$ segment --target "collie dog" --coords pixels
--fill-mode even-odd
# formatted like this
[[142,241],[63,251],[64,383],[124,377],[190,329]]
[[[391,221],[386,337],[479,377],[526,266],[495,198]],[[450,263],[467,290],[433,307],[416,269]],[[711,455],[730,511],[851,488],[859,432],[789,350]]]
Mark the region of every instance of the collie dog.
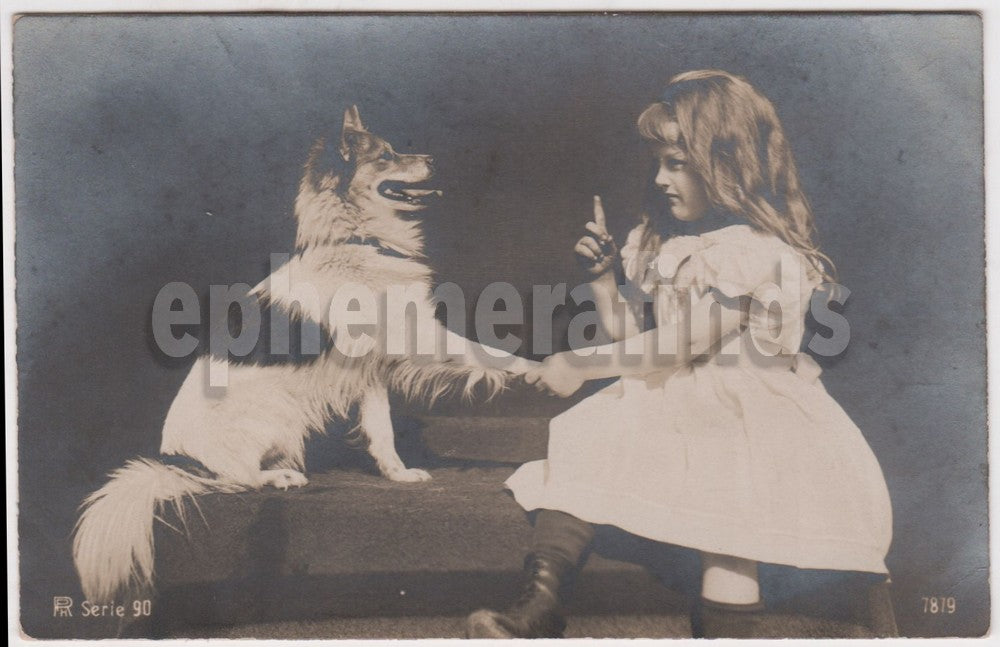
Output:
[[[388,394],[391,389],[427,403],[457,384],[470,394],[478,382],[491,395],[504,388],[506,379],[529,369],[535,363],[476,344],[449,331],[435,319],[430,268],[424,263],[419,223],[414,217],[438,191],[419,186],[434,176],[431,156],[396,153],[387,141],[365,130],[355,106],[345,112],[339,147],[334,150],[319,140],[309,153],[294,209],[297,220],[296,251],[264,281],[243,294],[252,306],[265,309],[260,321],[275,321],[274,314],[283,314],[285,340],[273,334],[280,324],[260,328],[253,350],[237,357],[232,348],[211,348],[196,361],[170,407],[162,431],[161,457],[133,459],[111,474],[109,482],[84,500],[73,538],[73,558],[87,600],[102,602],[152,586],[154,558],[153,522],[169,506],[183,519],[184,499],[208,492],[236,492],[271,486],[283,489],[305,485],[304,444],[309,435],[322,433],[330,419],[358,417],[358,429],[381,473],[393,481],[421,481],[431,478],[426,471],[405,467],[395,449]],[[353,335],[347,327],[357,324],[356,307],[348,322],[335,320],[333,303],[368,297],[390,302],[399,287],[406,289],[408,316],[381,316],[372,335]],[[433,353],[387,352],[386,341],[394,334],[425,348],[430,340]],[[234,323],[224,321],[225,332],[231,335]],[[247,324],[244,310],[238,327]]]

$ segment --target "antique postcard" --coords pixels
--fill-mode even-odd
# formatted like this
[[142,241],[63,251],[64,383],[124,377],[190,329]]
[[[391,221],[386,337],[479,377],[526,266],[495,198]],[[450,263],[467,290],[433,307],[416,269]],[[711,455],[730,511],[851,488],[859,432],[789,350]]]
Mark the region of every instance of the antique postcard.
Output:
[[161,13],[18,11],[9,28],[10,112],[5,112],[5,207],[8,391],[8,461],[10,538],[17,537],[14,633],[23,639],[790,638],[983,637],[991,628],[988,490],[984,15],[975,11],[700,12],[671,10],[548,12],[175,12]]

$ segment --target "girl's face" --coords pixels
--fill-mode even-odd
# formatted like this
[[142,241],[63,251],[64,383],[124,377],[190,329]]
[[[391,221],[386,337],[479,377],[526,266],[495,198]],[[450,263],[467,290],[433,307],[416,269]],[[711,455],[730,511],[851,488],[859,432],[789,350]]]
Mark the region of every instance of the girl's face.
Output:
[[663,130],[666,140],[673,143],[662,143],[657,146],[654,153],[658,162],[658,171],[654,180],[657,189],[665,195],[672,215],[680,221],[691,222],[699,220],[708,210],[710,203],[702,179],[689,163],[686,150],[679,143],[682,136],[677,122],[670,122]]

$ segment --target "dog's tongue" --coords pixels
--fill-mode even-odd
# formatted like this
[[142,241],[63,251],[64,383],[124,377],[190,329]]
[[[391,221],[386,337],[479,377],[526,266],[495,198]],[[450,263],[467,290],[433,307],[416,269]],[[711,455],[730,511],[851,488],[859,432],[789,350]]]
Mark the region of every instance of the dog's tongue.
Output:
[[432,195],[440,196],[443,192],[439,190],[421,189],[413,188],[400,189],[400,192],[411,198],[420,198]]

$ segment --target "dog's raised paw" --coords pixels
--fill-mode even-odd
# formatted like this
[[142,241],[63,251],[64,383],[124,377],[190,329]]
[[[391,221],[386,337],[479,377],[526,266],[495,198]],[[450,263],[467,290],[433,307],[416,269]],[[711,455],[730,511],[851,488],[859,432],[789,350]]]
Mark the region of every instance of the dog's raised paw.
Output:
[[425,470],[414,468],[405,468],[403,469],[389,471],[386,475],[390,480],[400,482],[416,482],[427,481],[432,479],[431,475]]
[[277,469],[275,470],[266,470],[262,472],[264,478],[263,485],[270,485],[278,489],[286,490],[290,487],[300,487],[304,486],[308,483],[308,479],[300,472],[289,469]]

